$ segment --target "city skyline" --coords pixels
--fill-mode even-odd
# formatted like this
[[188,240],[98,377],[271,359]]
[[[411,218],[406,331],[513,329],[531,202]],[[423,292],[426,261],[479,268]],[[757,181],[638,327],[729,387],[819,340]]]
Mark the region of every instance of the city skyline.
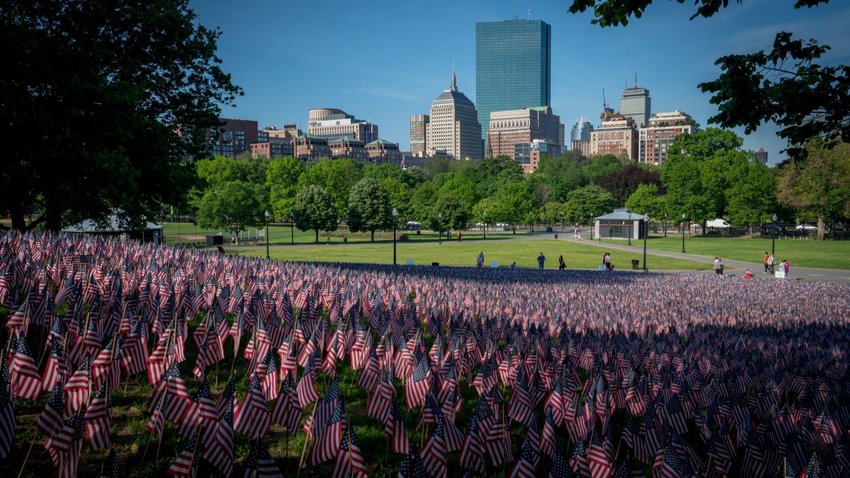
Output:
[[[623,89],[633,85],[635,73],[639,85],[652,90],[652,111],[687,111],[704,129],[717,109],[697,87],[698,83],[715,79],[721,71],[713,62],[724,54],[752,52],[770,47],[776,32],[787,29],[800,38],[814,38],[833,47],[822,59],[827,65],[849,61],[850,45],[841,37],[850,12],[848,5],[828,4],[812,9],[793,10],[790,2],[749,1],[743,4],[734,3],[712,18],[688,21],[694,6],[656,1],[641,19],[633,19],[627,27],[603,29],[590,23],[593,14],[572,15],[567,12],[568,2],[504,2],[497,5],[474,1],[432,2],[427,5],[374,2],[356,12],[340,2],[328,1],[321,16],[315,15],[314,4],[296,0],[283,9],[276,2],[258,1],[252,9],[233,9],[233,3],[221,1],[191,2],[201,24],[222,29],[218,50],[225,69],[245,91],[235,108],[223,107],[222,117],[258,120],[260,127],[296,123],[306,130],[308,109],[324,107],[338,108],[380,126],[381,138],[398,143],[402,150],[409,150],[409,116],[425,112],[433,98],[443,90],[450,72],[457,71],[459,89],[475,99],[475,23],[529,17],[546,22],[552,26],[552,110],[570,127],[582,115],[598,127],[604,89],[609,105],[616,106]],[[771,165],[784,158],[785,143],[775,136],[775,125],[761,128],[745,138],[744,147],[756,151],[761,147],[769,152]],[[412,19],[424,27],[410,29]]]

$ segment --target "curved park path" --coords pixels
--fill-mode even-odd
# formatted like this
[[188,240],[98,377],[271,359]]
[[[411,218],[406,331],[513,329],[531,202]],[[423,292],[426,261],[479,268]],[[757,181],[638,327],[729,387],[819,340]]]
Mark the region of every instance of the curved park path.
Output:
[[[789,274],[789,279],[800,279],[810,281],[850,282],[850,270],[834,269],[807,268],[794,266],[793,262]],[[769,276],[763,273],[763,263],[749,262],[723,258],[725,275],[743,275],[748,268],[756,278],[768,278]],[[638,247],[624,244],[601,243],[584,239],[580,241],[573,238],[572,233],[566,237],[558,238],[561,240],[595,246],[604,249],[643,253],[642,241]],[[650,250],[653,255],[671,258],[683,259],[706,264],[713,264],[713,257],[654,249],[647,249],[648,254]],[[554,239],[553,235],[548,234],[535,237],[549,239]],[[589,237],[589,229],[582,232],[583,237]]]

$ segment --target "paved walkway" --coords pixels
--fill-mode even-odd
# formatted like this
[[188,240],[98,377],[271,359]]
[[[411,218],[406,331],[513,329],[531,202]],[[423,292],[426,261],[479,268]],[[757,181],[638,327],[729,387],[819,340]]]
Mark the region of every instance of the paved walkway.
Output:
[[[850,282],[850,270],[807,268],[792,266],[789,272],[789,279],[800,279],[810,281]],[[772,276],[763,273],[763,263],[757,263],[723,258],[724,274],[742,276],[748,268],[756,277],[768,278]],[[613,250],[643,253],[642,241],[638,247],[625,244],[613,244],[609,242],[601,243],[584,239],[578,242],[571,233],[558,239]],[[653,249],[647,249],[647,254],[678,259],[683,259],[706,264],[713,264],[713,257]],[[585,229],[582,233],[583,238],[589,238],[589,231]],[[551,239],[555,237],[548,235],[541,235],[537,237]]]

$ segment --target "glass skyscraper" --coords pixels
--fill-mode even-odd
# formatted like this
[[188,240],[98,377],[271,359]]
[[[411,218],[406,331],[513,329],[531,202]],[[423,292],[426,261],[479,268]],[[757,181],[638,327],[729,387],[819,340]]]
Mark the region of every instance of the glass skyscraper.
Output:
[[542,21],[515,19],[506,21],[476,23],[476,108],[478,112],[478,120],[482,128],[482,137],[486,138],[491,112],[551,105],[551,26]]

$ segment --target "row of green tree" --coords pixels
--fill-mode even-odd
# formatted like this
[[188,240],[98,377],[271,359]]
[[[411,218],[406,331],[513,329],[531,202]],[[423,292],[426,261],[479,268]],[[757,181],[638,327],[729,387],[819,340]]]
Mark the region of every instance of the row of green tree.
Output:
[[506,157],[489,158],[479,162],[456,161],[443,158],[427,159],[423,166],[405,169],[390,164],[372,165],[345,159],[327,159],[305,163],[293,158],[264,159],[219,157],[200,161],[197,170],[203,186],[192,191],[190,199],[202,227],[222,228],[235,234],[248,227],[264,224],[266,211],[277,220],[292,220],[301,231],[313,230],[318,242],[319,231],[334,231],[342,221],[354,232],[385,230],[415,220],[434,230],[450,231],[466,228],[470,223],[489,224],[584,223],[621,205],[659,220],[677,221],[683,213],[689,222],[702,223],[721,216],[736,225],[752,225],[767,221],[776,212],[785,220],[818,220],[819,224],[849,215],[850,187],[847,144],[828,150],[812,144],[807,158],[770,168],[758,162],[753,152],[742,149],[742,139],[729,130],[709,129],[690,135],[680,135],[669,148],[667,161],[660,167],[639,165],[624,159],[606,155],[587,158],[573,151],[557,157],[544,156],[535,172],[524,176],[520,164]]

